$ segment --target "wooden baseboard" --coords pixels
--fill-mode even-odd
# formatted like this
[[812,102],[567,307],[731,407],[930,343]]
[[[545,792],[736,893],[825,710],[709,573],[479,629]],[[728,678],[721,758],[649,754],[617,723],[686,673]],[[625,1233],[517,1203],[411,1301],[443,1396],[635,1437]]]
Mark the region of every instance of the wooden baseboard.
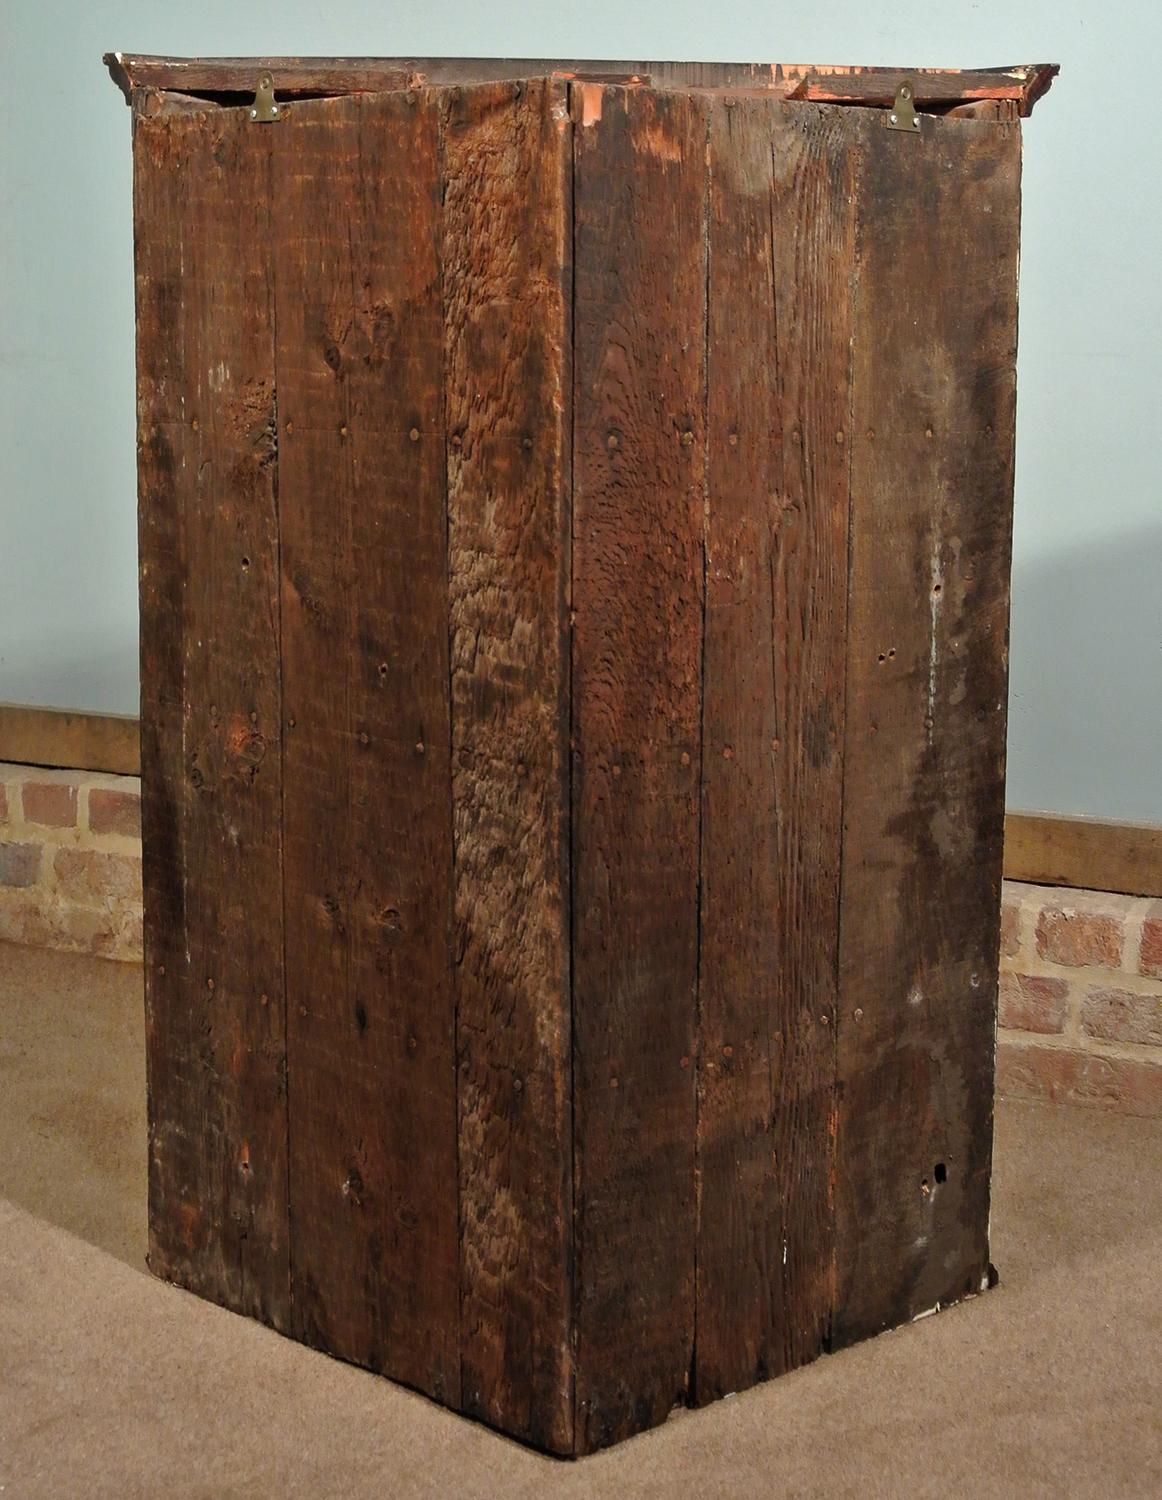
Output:
[[40,766],[136,775],[140,774],[139,721],[137,717],[7,704],[0,704],[0,761]]
[[1038,884],[1071,886],[1154,897],[1162,896],[1162,827],[1057,815],[1011,812],[1006,817],[1004,868],[1006,878]]
[[[1004,869],[1006,878],[1042,885],[1059,885],[1162,897],[1162,827],[1047,814],[1012,812],[1007,815]],[[43,766],[136,775],[140,773],[139,724],[137,717],[0,704],[0,761]]]

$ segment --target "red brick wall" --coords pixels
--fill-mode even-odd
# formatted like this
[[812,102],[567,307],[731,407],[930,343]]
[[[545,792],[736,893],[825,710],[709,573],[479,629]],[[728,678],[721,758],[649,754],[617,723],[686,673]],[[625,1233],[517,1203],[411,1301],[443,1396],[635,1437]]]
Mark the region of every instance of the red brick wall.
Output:
[[70,771],[51,771],[0,762],[0,940],[84,952],[126,960],[141,959],[141,882],[139,781],[135,778]]
[[1004,891],[998,1046],[998,1087],[1002,1095],[1064,1102],[1142,1115],[1162,1116],[1162,902],[1106,893],[1008,883]]

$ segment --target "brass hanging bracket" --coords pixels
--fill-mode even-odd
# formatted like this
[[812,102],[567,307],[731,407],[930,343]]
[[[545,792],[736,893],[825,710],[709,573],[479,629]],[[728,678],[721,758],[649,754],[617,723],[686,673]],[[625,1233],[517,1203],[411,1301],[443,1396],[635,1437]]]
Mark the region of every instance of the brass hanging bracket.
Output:
[[275,101],[273,80],[270,73],[265,73],[259,78],[255,98],[250,110],[250,120],[259,123],[271,123],[277,121],[282,117],[280,107]]
[[887,128],[914,133],[920,133],[920,119],[915,109],[913,87],[910,80],[905,79],[900,84],[885,123]]

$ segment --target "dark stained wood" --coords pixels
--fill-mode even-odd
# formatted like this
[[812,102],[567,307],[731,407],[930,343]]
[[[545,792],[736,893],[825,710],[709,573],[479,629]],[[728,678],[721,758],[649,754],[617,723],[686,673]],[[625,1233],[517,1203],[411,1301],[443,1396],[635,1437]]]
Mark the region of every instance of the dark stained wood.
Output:
[[986,1277],[993,1057],[1002,845],[1020,145],[1017,125],[971,120],[926,120],[920,141],[864,117],[859,215],[860,272],[854,349],[852,517],[841,941],[835,1341],[843,1345],[979,1289]]
[[957,105],[947,110],[947,117],[989,120],[1015,120],[1020,117],[1021,109],[1019,101],[1011,99],[983,99]]
[[1119,823],[1077,817],[1009,812],[1005,820],[1005,877],[1040,884],[1072,886],[1162,898],[1162,826]]
[[278,92],[286,96],[390,90],[420,85],[458,85],[558,75],[570,78],[639,81],[660,89],[762,87],[775,96],[887,106],[904,76],[915,81],[917,104],[945,104],[980,98],[1017,99],[1024,115],[1047,89],[1059,70],[1055,64],[1040,64],[977,70],[796,65],[767,63],[643,62],[543,59],[349,58],[180,58],[108,53],[103,59],[116,83],[130,100],[134,89],[158,89],[211,94],[254,94],[259,73],[270,70]]
[[1022,115],[1028,115],[1037,99],[1044,94],[1059,71],[1058,65],[1039,64],[998,70],[953,70],[893,68],[807,68],[787,97],[792,99],[886,108],[890,105],[903,78],[912,81],[914,106],[921,109],[983,101],[1013,101]]
[[[134,97],[138,270],[146,937],[153,1269],[553,1452],[585,1453],[979,1288],[985,1278],[1003,786],[1015,347],[1019,115],[1052,73],[913,74],[932,108],[917,135],[886,130],[883,114],[786,94],[887,103],[895,70],[396,60],[126,60],[114,66]],[[290,104],[278,125],[252,125],[243,101],[268,64]]]
[[277,267],[280,509],[282,517],[289,1078],[295,1315],[300,1337],[456,1404],[459,1400],[457,1220],[448,672],[437,99],[421,93],[314,102],[268,133],[276,146],[274,250]]
[[688,1395],[693,1338],[695,1226],[695,1037],[704,481],[706,105],[697,99],[593,85],[575,87],[575,415],[573,720],[575,1199],[578,1246],[578,1450],[591,1451],[657,1422]]
[[742,102],[712,106],[709,316],[709,556],[706,615],[700,992],[697,1400],[707,1401],[817,1357],[828,1338],[832,1300],[832,1163],[847,568],[849,375],[853,277],[856,116],[846,112]]
[[241,1312],[288,1328],[289,1304],[282,903],[273,294],[269,260],[271,145],[233,117],[186,116],[135,123],[143,737],[142,748],[147,1040],[150,1113],[149,1185],[150,1261],[155,1273]]
[[0,761],[51,767],[72,768],[136,776],[140,770],[139,717],[77,710],[0,703]]
[[444,118],[444,272],[447,363],[449,578],[452,642],[452,798],[454,831],[461,1256],[463,1409],[541,1448],[568,1454],[573,1446],[571,1097],[568,860],[568,645],[572,131],[565,83],[536,82],[490,84],[451,93]]

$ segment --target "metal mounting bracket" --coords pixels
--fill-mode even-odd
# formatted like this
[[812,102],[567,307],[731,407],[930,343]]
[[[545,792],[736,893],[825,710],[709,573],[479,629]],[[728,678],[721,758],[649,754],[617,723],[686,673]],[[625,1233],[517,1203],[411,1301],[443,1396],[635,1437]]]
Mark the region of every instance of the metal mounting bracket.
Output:
[[893,105],[886,118],[886,128],[915,133],[920,133],[920,119],[915,110],[913,86],[910,80],[906,79],[900,83]]
[[259,78],[256,94],[250,112],[250,120],[259,123],[271,123],[277,121],[282,117],[280,107],[275,101],[273,80],[271,74],[265,73]]

